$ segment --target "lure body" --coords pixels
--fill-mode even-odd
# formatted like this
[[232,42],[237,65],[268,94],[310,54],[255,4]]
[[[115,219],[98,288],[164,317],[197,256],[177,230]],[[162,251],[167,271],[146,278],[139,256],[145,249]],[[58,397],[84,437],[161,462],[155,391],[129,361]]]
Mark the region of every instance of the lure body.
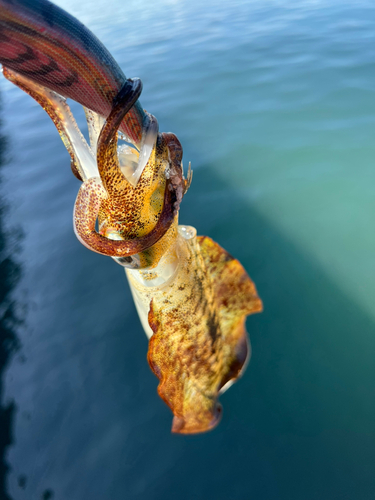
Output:
[[[149,338],[148,362],[160,381],[158,392],[174,413],[172,431],[179,433],[197,433],[212,429],[220,419],[221,408],[217,401],[219,396],[243,371],[250,353],[245,324],[246,316],[263,309],[254,285],[239,262],[208,237],[196,237],[195,229],[178,225],[179,205],[191,182],[191,169],[184,178],[182,167],[182,147],[175,134],[157,133],[157,120],[142,110],[138,100],[142,87],[140,79],[127,80],[109,53],[91,33],[74,18],[46,0],[0,0],[0,59],[5,77],[33,97],[47,112],[56,126],[72,160],[72,170],[82,182],[74,208],[74,229],[79,240],[91,250],[111,257],[125,268],[140,319]],[[67,96],[86,106],[90,140],[89,146],[79,130],[66,102]],[[119,129],[124,132],[130,145],[118,146]]]

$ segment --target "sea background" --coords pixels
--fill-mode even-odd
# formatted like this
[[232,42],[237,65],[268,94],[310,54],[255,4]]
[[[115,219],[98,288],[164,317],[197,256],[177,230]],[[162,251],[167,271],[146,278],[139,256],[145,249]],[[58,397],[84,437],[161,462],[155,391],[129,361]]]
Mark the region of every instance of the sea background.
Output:
[[[265,310],[246,322],[254,352],[245,376],[220,398],[224,409],[222,422],[214,432],[196,436],[171,435],[171,412],[156,394],[157,380],[146,363],[147,341],[138,320],[122,268],[108,258],[90,252],[77,241],[72,230],[72,209],[80,183],[71,175],[69,157],[50,119],[31,98],[1,77],[0,173],[1,327],[0,499],[12,500],[170,500],[369,500],[375,498],[375,228],[375,2],[363,0],[257,0],[224,2],[189,0],[126,1],[120,0],[58,0],[59,4],[89,27],[109,49],[128,77],[140,77],[145,84],[140,103],[159,119],[160,130],[176,132],[184,148],[185,165],[191,160],[194,171],[193,183],[181,206],[180,221],[213,238],[241,261],[257,285]],[[79,105],[72,106],[81,127],[85,119]]]

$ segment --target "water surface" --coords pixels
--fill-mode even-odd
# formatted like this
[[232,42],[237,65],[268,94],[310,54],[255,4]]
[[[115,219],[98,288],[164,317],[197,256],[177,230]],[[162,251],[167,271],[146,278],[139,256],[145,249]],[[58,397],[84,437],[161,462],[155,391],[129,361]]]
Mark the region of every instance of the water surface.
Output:
[[[70,173],[69,157],[47,115],[26,95],[1,78],[2,200],[0,246],[3,251],[2,308],[2,400],[1,427],[3,498],[9,500],[158,499],[373,500],[375,488],[375,403],[373,391],[375,372],[375,238],[374,234],[375,130],[375,7],[373,2],[332,0],[203,2],[195,1],[62,1],[57,2],[87,25],[106,44],[128,77],[139,76],[144,82],[141,104],[158,118],[161,130],[176,132],[184,147],[185,162],[192,160],[194,182],[182,205],[180,220],[213,238],[240,260],[256,283],[265,306],[264,314],[251,317],[247,323],[254,353],[245,377],[221,398],[225,412],[220,426],[209,434],[191,437],[170,435],[171,413],[156,394],[157,381],[146,363],[147,341],[141,329],[122,270],[111,260],[88,251],[77,242],[72,231],[72,208],[80,184]],[[78,114],[78,122],[83,126],[83,113]]]

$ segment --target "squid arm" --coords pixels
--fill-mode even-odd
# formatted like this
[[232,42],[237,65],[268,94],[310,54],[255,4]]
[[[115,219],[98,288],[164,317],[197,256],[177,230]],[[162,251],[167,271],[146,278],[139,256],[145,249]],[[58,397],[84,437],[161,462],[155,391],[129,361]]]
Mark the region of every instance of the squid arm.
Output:
[[[126,81],[126,77],[110,53],[91,31],[70,14],[47,0],[0,0],[0,64],[44,87],[79,103],[103,117],[107,117],[112,108],[113,101]],[[157,132],[157,120],[143,110],[141,105],[137,99],[125,117],[119,128],[131,142],[141,151],[137,172],[133,181],[137,183],[150,155]]]
[[[182,146],[173,133],[158,133],[157,119],[142,110],[138,101],[143,86],[139,79],[127,80],[109,53],[93,35],[74,18],[46,0],[0,0],[0,59],[5,77],[33,97],[51,117],[70,155],[73,173],[82,181],[74,207],[74,230],[79,240],[91,250],[111,257],[124,268],[141,322],[149,338],[148,363],[159,380],[158,393],[174,413],[172,432],[186,434],[204,432],[214,428],[220,419],[221,409],[218,398],[243,372],[250,355],[250,346],[245,327],[246,317],[263,309],[253,283],[240,263],[209,237],[197,237],[194,227],[178,225],[179,206],[192,180],[191,164],[185,179],[182,167]],[[68,96],[85,106],[90,138],[89,146],[77,126],[66,100]],[[125,146],[117,144],[119,136],[129,142]]]

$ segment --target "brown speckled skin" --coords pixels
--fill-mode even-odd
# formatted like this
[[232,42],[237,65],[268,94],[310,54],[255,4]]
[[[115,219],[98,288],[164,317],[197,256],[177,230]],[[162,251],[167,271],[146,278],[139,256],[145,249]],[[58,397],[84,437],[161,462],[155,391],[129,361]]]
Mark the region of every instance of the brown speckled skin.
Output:
[[152,295],[149,316],[149,323],[154,333],[149,342],[148,360],[152,369],[159,379],[158,393],[173,411],[174,415],[172,432],[188,434],[203,432],[213,429],[220,419],[221,407],[217,401],[220,389],[228,382],[238,377],[247,359],[249,346],[245,326],[246,315],[262,311],[262,305],[253,283],[240,263],[211,239],[207,237],[199,237],[188,244],[181,259],[179,278]]
[[[127,182],[119,169],[117,157],[115,153],[116,141],[109,143],[109,150],[112,154],[106,154],[105,167],[100,168],[105,189],[98,179],[90,179],[83,184],[78,194],[75,206],[74,217],[75,230],[80,240],[91,250],[110,256],[121,257],[142,253],[141,260],[143,265],[156,265],[163,252],[155,246],[168,232],[176,234],[176,228],[172,226],[177,216],[179,204],[177,200],[176,190],[172,178],[166,179],[165,174],[165,167],[169,168],[168,151],[168,143],[163,134],[159,136],[157,146],[152,153],[138,184],[135,188]],[[124,240],[111,240],[106,235],[114,232],[121,236]],[[184,183],[180,164],[178,166],[182,189]],[[99,222],[100,234],[96,231],[95,226],[97,217]],[[164,247],[165,242],[161,241],[160,245]]]

